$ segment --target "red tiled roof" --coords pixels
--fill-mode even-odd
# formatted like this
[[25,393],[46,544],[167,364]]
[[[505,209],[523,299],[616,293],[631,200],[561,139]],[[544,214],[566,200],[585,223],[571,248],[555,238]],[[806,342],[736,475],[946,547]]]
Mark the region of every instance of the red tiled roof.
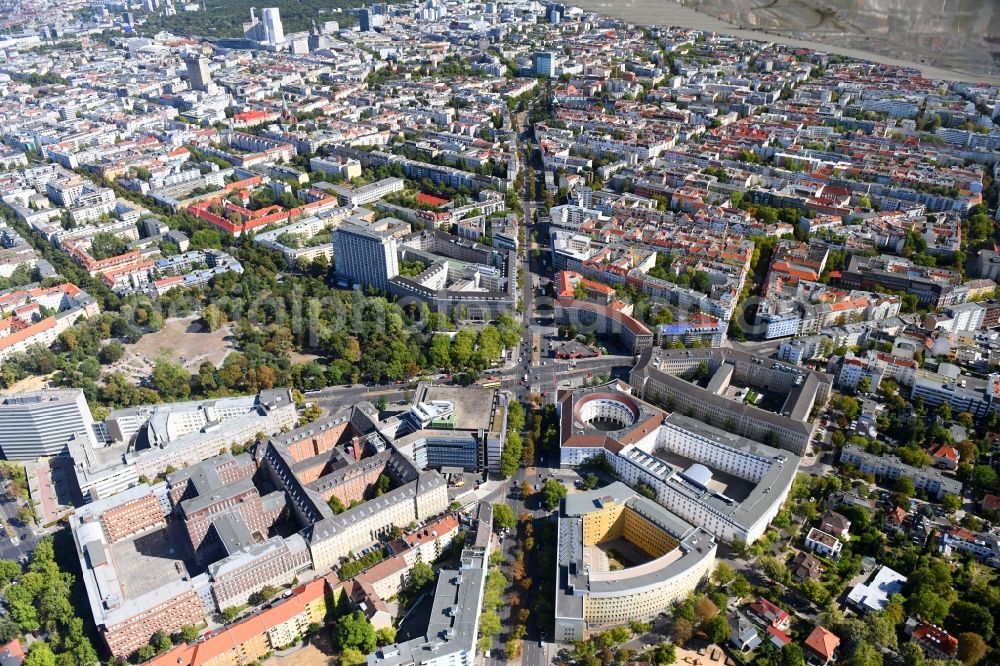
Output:
[[913,631],[912,636],[914,640],[934,647],[950,657],[956,653],[958,645],[958,640],[947,632],[939,627],[929,624],[923,624]]
[[804,643],[807,647],[823,658],[828,661],[833,658],[834,653],[840,643],[840,638],[820,625],[817,625],[807,638]]
[[791,642],[792,639],[786,634],[780,630],[773,626],[768,626],[767,631],[772,637],[776,639],[784,645],[786,645]]

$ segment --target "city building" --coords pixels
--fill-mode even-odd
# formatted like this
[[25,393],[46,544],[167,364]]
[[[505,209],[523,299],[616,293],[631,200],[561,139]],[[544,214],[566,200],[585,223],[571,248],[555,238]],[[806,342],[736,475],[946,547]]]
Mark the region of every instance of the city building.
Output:
[[876,455],[868,452],[857,444],[848,444],[843,447],[839,462],[855,465],[863,474],[869,474],[881,479],[892,481],[905,477],[912,480],[916,489],[925,491],[929,495],[938,499],[947,494],[961,496],[962,482],[951,476],[946,475],[939,469],[931,467],[914,467],[904,463],[895,454]]
[[447,666],[453,664],[472,664],[476,660],[479,626],[490,553],[493,546],[492,531],[493,526],[492,509],[488,503],[478,503],[474,532],[469,535],[460,557],[459,569],[440,569],[428,615],[429,620],[426,632],[406,642],[383,646],[367,657],[368,666],[410,666],[418,663],[424,666]]
[[208,580],[206,575],[191,577],[184,563],[183,553],[176,548],[169,534],[162,504],[149,486],[142,484],[109,498],[96,501],[76,510],[70,519],[70,526],[81,568],[81,574],[96,627],[113,655],[126,656],[149,642],[155,631],[178,632],[184,625],[200,625],[212,609],[206,603]]
[[207,59],[199,56],[193,56],[185,59],[189,83],[190,87],[195,90],[202,91],[208,91],[212,83]]
[[901,593],[907,581],[906,577],[885,566],[880,566],[867,580],[857,584],[850,590],[847,596],[848,603],[857,610],[864,612],[884,610],[889,603],[889,599],[892,595]]
[[[737,350],[723,348],[679,350],[645,349],[631,372],[629,381],[638,397],[665,405],[668,409],[696,416],[744,437],[774,444],[799,456],[805,455],[815,427],[811,416],[814,408],[824,406],[832,391],[833,377],[827,374],[775,361]],[[692,381],[699,368],[708,375],[705,382]],[[762,399],[770,393],[774,399]]]
[[69,453],[73,461],[77,486],[84,500],[108,497],[138,482],[139,477],[153,478],[171,468],[180,469],[197,464],[235,445],[243,445],[261,433],[268,435],[293,427],[297,420],[296,406],[288,389],[263,390],[259,395],[142,406],[115,410],[99,425],[100,441],[95,445],[84,439],[75,439],[69,442]]
[[[584,640],[592,633],[634,620],[647,621],[670,609],[672,604],[688,595],[711,574],[715,561],[716,543],[709,533],[684,521],[655,502],[642,496],[620,481],[599,489],[570,495],[562,503],[558,525],[555,615],[555,640],[562,643]],[[621,570],[609,570],[603,548],[624,540],[641,554],[634,565]]]
[[262,9],[263,40],[273,46],[284,44],[285,38],[279,8],[275,7]]
[[536,52],[533,56],[533,74],[536,76],[541,76],[553,79],[556,75],[556,53],[549,51],[545,52]]
[[776,514],[789,491],[799,463],[797,456],[738,436],[677,413],[667,413],[631,395],[628,386],[620,382],[612,382],[603,386],[560,391],[557,400],[560,423],[560,464],[565,467],[576,467],[599,455],[612,465],[618,478],[634,487],[640,483],[649,487],[661,505],[684,520],[727,542],[739,540],[750,544],[760,537]]
[[414,394],[412,405],[409,410],[401,415],[395,435],[395,445],[400,452],[412,459],[419,468],[459,467],[468,471],[488,470],[498,474],[507,430],[506,418],[509,406],[509,395],[497,389],[477,386],[456,387],[420,382]]
[[0,398],[0,452],[5,460],[33,461],[39,458],[62,455],[68,452],[70,443],[79,439],[85,446],[96,447],[95,425],[82,389],[52,389],[35,392],[22,393]]
[[71,283],[65,283],[49,288],[39,287],[24,289],[15,289],[0,293],[0,364],[14,354],[27,351],[32,345],[51,346],[60,334],[83,318],[96,316],[101,312],[98,302],[86,292]]
[[[405,187],[404,179],[392,177],[355,188],[348,185],[335,185],[331,189],[338,197],[343,205],[347,205],[355,207],[364,206],[379,200],[390,194],[403,191]],[[352,162],[361,165],[357,161],[347,158],[342,161],[348,164]],[[346,177],[350,172],[339,174]],[[320,165],[328,167],[325,163]]]
[[397,238],[393,229],[384,224],[364,224],[348,222],[338,226],[333,235],[333,248],[337,277],[351,286],[357,285],[364,289],[374,289],[385,293],[389,292],[389,281],[399,275],[399,267],[397,253]]
[[623,312],[613,304],[608,306],[590,302],[571,299],[559,299],[554,303],[555,319],[560,325],[571,326],[577,331],[583,333],[592,332],[601,335],[618,338],[624,347],[634,355],[653,345],[653,332],[645,324]]

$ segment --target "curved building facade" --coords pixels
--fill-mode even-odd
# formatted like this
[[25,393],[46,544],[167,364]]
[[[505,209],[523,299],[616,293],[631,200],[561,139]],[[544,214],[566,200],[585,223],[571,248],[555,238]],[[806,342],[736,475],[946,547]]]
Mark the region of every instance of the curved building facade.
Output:
[[[655,502],[639,495],[623,483],[617,482],[600,489],[571,495],[565,499],[559,517],[558,540],[557,587],[555,609],[555,640],[563,642],[582,640],[591,632],[637,620],[649,620],[670,609],[671,605],[689,594],[712,573],[717,545],[709,533],[684,521]],[[629,568],[612,570],[602,549],[612,544],[626,548],[643,561]]]

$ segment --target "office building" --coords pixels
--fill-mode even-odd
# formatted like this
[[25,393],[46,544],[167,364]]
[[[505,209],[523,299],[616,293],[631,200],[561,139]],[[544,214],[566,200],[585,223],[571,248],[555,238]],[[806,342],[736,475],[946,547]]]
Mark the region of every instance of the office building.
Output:
[[535,76],[542,76],[552,78],[556,77],[556,56],[554,52],[535,52],[533,59],[533,63],[534,67],[533,72]]
[[652,490],[658,503],[684,520],[727,542],[738,540],[750,544],[760,537],[779,510],[791,487],[799,462],[798,456],[747,439],[680,414],[665,412],[631,395],[628,386],[619,381],[599,386],[560,392],[556,402],[560,418],[560,464],[564,467],[575,467],[596,456],[602,456],[613,467],[618,478],[633,486],[642,483]]
[[[643,351],[629,378],[639,397],[663,405],[668,409],[690,415],[744,437],[774,445],[800,456],[805,454],[813,433],[812,409],[826,404],[832,389],[833,377],[828,374],[775,361],[733,349],[696,349],[666,350],[649,348]],[[699,367],[708,372],[708,380],[703,384],[690,379]],[[780,406],[775,409],[763,408],[768,403]],[[766,401],[759,396],[769,396]]]
[[399,274],[397,251],[397,239],[392,230],[382,225],[374,225],[349,221],[336,228],[333,235],[333,243],[336,273],[339,278],[351,285],[383,292],[388,292],[390,280]]
[[262,18],[264,41],[271,45],[275,46],[283,44],[285,40],[279,9],[275,7],[264,8],[262,12]]
[[488,470],[499,474],[500,460],[506,436],[507,394],[495,388],[485,388],[476,386],[460,387],[437,385],[421,382],[416,389],[412,406],[400,419],[401,423],[395,434],[395,444],[399,451],[412,459],[419,468],[460,467],[468,471]]
[[[586,639],[590,632],[636,620],[651,620],[694,591],[700,582],[708,578],[714,566],[716,544],[710,533],[689,524],[650,499],[643,497],[623,483],[617,482],[602,488],[569,496],[563,501],[558,523],[555,616],[555,641],[572,642]],[[643,554],[644,562],[624,569],[610,570],[599,545],[624,540]]]
[[[160,629],[172,635],[186,625],[200,625],[209,613],[202,595],[209,593],[205,574],[192,578],[184,565],[182,553],[177,550],[168,536],[167,525],[163,510],[152,510],[162,506],[149,486],[142,484],[112,497],[94,502],[79,509],[70,517],[70,526],[81,569],[81,575],[97,629],[112,654],[124,657],[149,642],[153,634]],[[121,518],[131,519],[131,524],[123,526]]]
[[189,57],[185,59],[190,87],[194,90],[203,91],[208,91],[211,84],[211,78],[208,65],[208,59],[201,57]]
[[0,399],[0,452],[5,460],[33,461],[41,457],[54,456],[66,453],[71,441],[80,440],[92,447],[96,446],[93,419],[82,390],[65,390],[61,389],[24,393]]
[[557,25],[562,22],[563,17],[565,13],[565,5],[557,3],[552,3],[546,7],[546,18],[549,24]]
[[362,8],[358,10],[359,26],[359,30],[362,32],[370,32],[373,28],[373,22],[372,11],[367,8]]

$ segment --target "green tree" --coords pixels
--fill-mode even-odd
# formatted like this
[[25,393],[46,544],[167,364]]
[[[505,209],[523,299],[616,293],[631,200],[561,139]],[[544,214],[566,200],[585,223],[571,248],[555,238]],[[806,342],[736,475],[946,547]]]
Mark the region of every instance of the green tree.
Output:
[[329,507],[334,514],[335,515],[342,513],[347,509],[344,505],[340,498],[335,495],[334,494],[328,502]]
[[161,629],[156,631],[152,636],[151,643],[156,649],[159,654],[170,649],[173,645],[170,635]]
[[339,620],[333,631],[333,638],[335,646],[340,650],[351,648],[356,648],[364,654],[368,654],[375,650],[377,643],[375,630],[362,611],[355,611]]
[[671,628],[671,634],[675,642],[679,645],[684,645],[693,636],[694,628],[690,619],[683,617],[676,617],[675,615]]
[[730,584],[735,578],[735,573],[732,567],[727,562],[718,562],[715,570],[712,575],[712,580],[719,586],[724,587]]
[[397,631],[395,627],[389,626],[380,629],[376,631],[376,639],[379,646],[391,645],[391,644],[395,643]]
[[455,368],[463,368],[467,366],[472,357],[475,341],[475,334],[466,329],[458,331],[453,340],[450,353],[452,364]]
[[35,641],[29,648],[26,654],[24,662],[24,666],[56,666],[56,658],[50,646],[44,641]]
[[13,560],[0,560],[0,588],[21,575],[22,569],[21,565],[17,562]]
[[962,501],[958,496],[951,494],[945,494],[940,500],[942,505],[947,511],[952,512],[956,511],[962,507]]
[[201,629],[195,625],[184,625],[180,631],[180,637],[185,642],[193,642],[199,637]]
[[174,400],[188,397],[190,390],[190,374],[180,365],[161,360],[157,362],[151,375],[152,387],[166,400]]
[[507,529],[512,530],[516,524],[516,519],[513,510],[509,505],[501,503],[493,504],[493,520],[494,526],[499,530]]
[[792,642],[785,646],[780,653],[780,662],[781,666],[805,666],[806,662],[804,653],[801,647],[796,643]]
[[874,646],[870,643],[866,642],[862,642],[855,651],[851,658],[850,663],[854,666],[882,666],[884,662],[882,653]]
[[128,244],[122,239],[109,232],[98,232],[93,238],[91,243],[90,254],[94,259],[101,260],[121,255],[128,251]]
[[554,479],[547,479],[544,483],[541,490],[541,501],[543,506],[550,511],[554,509],[559,505],[560,501],[566,497],[567,493],[566,487],[560,482]]
[[435,581],[436,576],[432,567],[428,564],[419,560],[412,567],[408,575],[406,585],[408,590],[412,591],[412,595],[418,594],[424,589]]
[[714,644],[720,645],[726,641],[729,637],[729,625],[725,615],[717,615],[710,619],[703,624],[702,628],[709,640]]
[[653,650],[650,656],[652,663],[658,666],[670,666],[676,662],[676,653],[675,646],[671,643],[666,643],[660,645]]
[[950,421],[952,417],[952,411],[950,403],[946,402],[942,402],[938,407],[936,412],[939,417],[946,421]]
[[340,656],[340,664],[343,666],[362,666],[367,663],[367,659],[364,653],[356,647],[348,647],[343,650]]
[[442,368],[446,369],[450,367],[452,359],[451,352],[451,339],[447,334],[441,333],[437,333],[432,337],[430,346],[428,352],[428,358],[430,363],[433,368]]
[[512,430],[507,433],[500,461],[500,474],[505,478],[512,476],[516,471],[520,464],[523,450],[523,440],[518,432]]
[[125,347],[119,341],[111,341],[102,347],[98,353],[98,360],[105,365],[114,363],[121,359],[125,352]]
[[233,606],[222,609],[221,614],[226,623],[229,623],[236,619],[247,607],[245,604],[243,605]]
[[995,470],[988,465],[976,465],[973,469],[971,476],[972,483],[980,489],[987,490],[996,485],[997,481],[997,474]]

